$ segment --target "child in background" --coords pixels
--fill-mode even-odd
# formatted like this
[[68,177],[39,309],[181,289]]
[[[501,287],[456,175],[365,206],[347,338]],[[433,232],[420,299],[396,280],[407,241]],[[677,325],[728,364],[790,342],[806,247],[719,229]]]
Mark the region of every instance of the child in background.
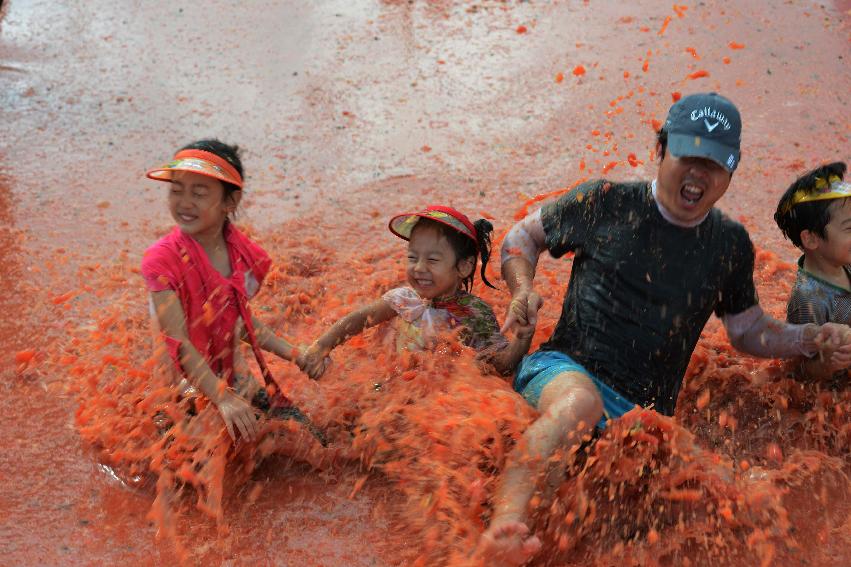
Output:
[[[266,350],[286,360],[292,360],[293,347],[252,316],[247,301],[257,293],[272,262],[265,251],[242,234],[229,220],[239,205],[243,187],[243,169],[237,148],[215,140],[200,140],[179,150],[170,163],[146,172],[149,178],[169,182],[168,209],[178,226],[144,252],[142,273],[150,293],[154,332],[164,340],[170,359],[165,361],[167,370],[174,369],[183,394],[197,395],[198,391],[215,405],[232,440],[236,442],[238,433],[246,441],[256,440],[259,431],[258,410],[272,417],[307,420],[276,388],[260,350]],[[250,344],[272,396],[251,377],[238,347],[241,339]]]
[[395,216],[389,223],[390,231],[409,242],[406,277],[409,286],[392,289],[375,302],[347,315],[336,323],[309,347],[297,360],[299,367],[315,380],[326,370],[329,353],[337,346],[367,328],[398,317],[397,350],[422,350],[431,348],[437,336],[448,329],[460,327],[460,338],[464,344],[478,351],[480,359],[492,365],[501,374],[509,374],[528,350],[534,330],[532,325],[518,330],[514,339],[510,342],[500,333],[496,317],[488,304],[470,293],[479,254],[482,258],[481,275],[486,286],[493,287],[485,278],[485,270],[490,254],[490,236],[493,226],[483,218],[472,224],[466,216],[454,209],[442,206],[431,206],[423,211]]
[[[774,218],[786,238],[803,251],[798,263],[797,276],[787,308],[787,320],[797,324],[810,323],[821,324],[829,322],[851,325],[851,199],[851,184],[844,181],[846,163],[836,162],[812,170],[798,179],[789,187],[780,200]],[[802,369],[805,376],[815,379],[824,379],[839,375],[846,377],[845,365],[830,362],[830,356],[805,359]]]

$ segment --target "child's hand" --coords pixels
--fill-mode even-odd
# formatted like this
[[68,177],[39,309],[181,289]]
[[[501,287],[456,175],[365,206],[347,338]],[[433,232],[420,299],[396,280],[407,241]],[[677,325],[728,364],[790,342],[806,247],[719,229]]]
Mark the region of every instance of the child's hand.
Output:
[[829,362],[838,366],[845,367],[851,366],[851,328],[845,325],[834,323],[824,323],[820,328],[815,340],[816,344],[823,355]]
[[536,324],[529,323],[522,325],[518,323],[515,323],[515,335],[516,339],[523,341],[530,341],[534,335],[536,328]]
[[226,390],[221,400],[217,403],[217,407],[222,418],[225,423],[228,432],[234,443],[237,441],[235,427],[238,430],[244,441],[250,442],[256,439],[258,435],[258,426],[256,412],[249,402],[244,399],[230,390]]
[[306,348],[299,349],[300,353],[295,361],[298,367],[312,379],[316,380],[322,376],[327,368],[332,362],[328,352],[315,343]]

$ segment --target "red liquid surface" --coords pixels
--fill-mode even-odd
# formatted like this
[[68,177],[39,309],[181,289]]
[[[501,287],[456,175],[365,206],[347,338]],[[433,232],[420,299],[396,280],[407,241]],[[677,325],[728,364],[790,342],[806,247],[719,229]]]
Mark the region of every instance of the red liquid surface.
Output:
[[[390,215],[434,203],[450,204],[474,217],[493,217],[499,238],[531,200],[587,178],[650,179],[655,174],[653,124],[663,120],[675,94],[714,89],[736,101],[744,116],[743,160],[719,206],[747,226],[759,251],[756,276],[762,305],[782,319],[797,254],[771,220],[778,197],[797,175],[825,160],[849,160],[849,2],[706,2],[673,8],[659,3],[333,2],[172,3],[102,2],[71,3],[8,0],[0,21],[0,262],[4,292],[0,298],[0,433],[0,552],[3,564],[173,563],[351,565],[463,564],[489,514],[488,502],[506,454],[535,414],[502,380],[480,375],[466,354],[447,344],[438,356],[393,356],[380,329],[337,349],[334,368],[316,384],[282,361],[272,366],[290,394],[348,455],[318,469],[280,454],[295,433],[271,436],[259,447],[230,451],[213,415],[202,414],[198,431],[182,431],[165,445],[150,416],[164,408],[180,420],[182,410],[151,373],[146,294],[138,269],[142,251],[170,228],[163,185],[143,178],[145,168],[167,160],[176,148],[199,137],[216,136],[243,146],[248,186],[238,222],[272,254],[276,267],[253,306],[258,315],[295,343],[310,341],[341,315],[403,281],[404,245],[385,229]],[[621,419],[588,454],[564,455],[552,465],[571,471],[563,484],[541,480],[533,519],[546,547],[535,565],[841,565],[851,561],[850,482],[851,394],[795,383],[785,363],[752,359],[732,350],[718,322],[712,320],[694,354],[673,420],[638,411]],[[546,301],[535,345],[549,337],[559,313],[570,261],[543,260],[536,280]],[[501,317],[508,295],[476,286]]]

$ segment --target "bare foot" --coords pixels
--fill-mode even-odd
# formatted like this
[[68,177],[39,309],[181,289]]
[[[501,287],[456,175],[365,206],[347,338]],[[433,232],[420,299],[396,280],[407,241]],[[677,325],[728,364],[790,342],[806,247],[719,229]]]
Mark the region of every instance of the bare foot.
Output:
[[523,522],[509,520],[492,524],[481,536],[473,557],[487,567],[516,567],[524,564],[534,556],[540,549],[542,544],[536,536],[529,536],[529,529]]

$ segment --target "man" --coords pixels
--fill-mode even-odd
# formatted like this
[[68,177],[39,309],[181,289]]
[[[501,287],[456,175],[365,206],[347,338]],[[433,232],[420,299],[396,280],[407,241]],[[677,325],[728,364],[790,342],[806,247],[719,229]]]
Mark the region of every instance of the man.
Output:
[[611,183],[601,180],[586,183],[517,223],[504,240],[502,272],[513,296],[504,328],[535,323],[542,300],[532,286],[538,256],[546,249],[556,259],[568,252],[576,253],[560,320],[550,340],[521,362],[513,385],[540,412],[540,417],[526,430],[520,449],[510,456],[494,500],[494,514],[476,552],[489,564],[521,565],[537,552],[541,544],[525,524],[526,511],[539,472],[558,445],[580,442],[582,436],[640,404],[672,416],[684,372],[703,327],[713,312],[721,318],[732,344],[739,350],[761,357],[810,356],[820,351],[838,363],[851,364],[851,336],[845,338],[847,327],[840,325],[791,325],[771,319],[760,309],[753,281],[754,253],[747,231],[712,206],[726,193],[740,157],[741,120],[737,108],[727,99],[715,93],[687,95],[672,106],[657,139],[658,173],[654,182]]

